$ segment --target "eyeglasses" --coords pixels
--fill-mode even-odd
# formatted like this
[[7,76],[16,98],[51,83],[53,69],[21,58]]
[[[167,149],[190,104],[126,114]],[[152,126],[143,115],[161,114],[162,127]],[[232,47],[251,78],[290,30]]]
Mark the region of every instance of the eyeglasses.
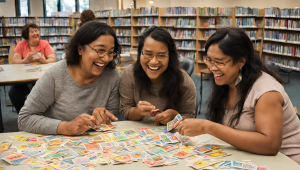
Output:
[[92,50],[96,51],[99,57],[102,57],[106,55],[107,54],[109,58],[111,58],[117,55],[117,54],[113,52],[109,52],[109,53],[105,51],[103,51],[97,50],[92,47],[88,44],[87,44]]
[[144,57],[145,58],[149,60],[150,60],[156,56],[157,60],[161,62],[165,60],[169,55],[170,54],[159,54],[155,55],[151,54],[153,53],[145,52],[142,50],[141,52]]
[[228,60],[227,62],[223,63],[212,62],[209,58],[205,58],[204,61],[204,63],[209,67],[213,64],[215,64],[217,66],[215,67],[222,68],[224,67],[226,63],[230,62],[232,59]]

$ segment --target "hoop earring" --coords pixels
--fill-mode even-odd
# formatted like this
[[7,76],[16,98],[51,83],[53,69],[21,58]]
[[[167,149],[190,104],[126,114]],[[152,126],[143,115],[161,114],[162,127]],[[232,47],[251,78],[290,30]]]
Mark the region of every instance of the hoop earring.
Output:
[[242,78],[242,67],[239,71],[239,73],[235,83],[235,87],[236,86],[241,82]]

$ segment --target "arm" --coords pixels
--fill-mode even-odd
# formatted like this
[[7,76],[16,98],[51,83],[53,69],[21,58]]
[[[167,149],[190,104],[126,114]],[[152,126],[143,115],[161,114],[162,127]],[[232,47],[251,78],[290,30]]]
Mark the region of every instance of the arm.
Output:
[[47,57],[46,55],[47,61],[46,59],[47,63],[55,63],[56,61],[56,57],[54,53],[51,54],[50,53]]
[[51,134],[57,134],[56,130],[61,121],[56,119],[49,118],[44,115],[45,111],[54,103],[55,99],[55,84],[54,79],[48,69],[43,75],[36,83],[34,87],[28,97],[23,107],[20,112],[18,119],[18,123],[19,129],[25,131],[34,133]]
[[[228,143],[237,148],[250,152],[266,155],[276,155],[280,149],[282,141],[283,121],[283,110],[282,112],[283,99],[282,95],[278,92],[271,91],[264,94],[259,98],[255,107],[255,118],[256,132],[250,132],[238,130],[216,123],[207,120],[195,119],[187,119],[181,122],[183,123],[178,122],[174,126],[178,126],[180,133],[185,135],[194,136],[201,134],[207,133],[212,135]],[[192,128],[187,125],[193,126],[199,128]]]
[[28,54],[26,58],[23,59],[21,55],[17,53],[14,53],[13,59],[12,62],[14,64],[26,64],[30,63],[30,62],[32,58],[32,54],[30,53]]
[[[110,93],[106,106],[106,108],[108,111],[116,116],[119,109],[120,101],[119,87],[120,83],[120,79],[118,76],[118,79],[113,86],[114,86],[111,92]],[[119,73],[117,73],[118,75],[119,77]]]

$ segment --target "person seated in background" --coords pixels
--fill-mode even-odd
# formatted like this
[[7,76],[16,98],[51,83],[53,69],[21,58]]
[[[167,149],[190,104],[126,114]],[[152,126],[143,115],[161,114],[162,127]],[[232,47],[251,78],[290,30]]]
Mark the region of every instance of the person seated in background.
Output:
[[80,27],[87,22],[90,21],[96,20],[96,19],[95,15],[93,11],[88,9],[87,9],[83,10],[83,11],[80,16],[80,21],[79,19],[78,26]]
[[205,47],[205,51],[207,56],[204,61],[212,73],[214,78],[212,92],[208,102],[208,111],[206,115],[207,120],[199,119],[187,119],[177,122],[173,127],[177,127],[180,134],[188,136],[195,136],[207,133],[216,137],[226,142],[239,149],[246,151],[264,155],[276,155],[279,151],[300,164],[300,122],[292,104],[283,86],[283,82],[280,76],[276,73],[268,69],[254,52],[253,44],[245,32],[239,28],[224,28],[216,31],[208,40]]
[[82,134],[96,125],[112,123],[110,119],[117,120],[115,116],[119,108],[119,84],[120,80],[119,72],[116,66],[115,60],[121,49],[113,29],[107,24],[96,21],[90,21],[82,26],[75,34],[66,45],[66,59],[58,62],[46,71],[36,83],[19,114],[18,121],[19,129],[27,132],[47,134],[77,135]]
[[[39,29],[37,25],[33,23],[28,23],[23,27],[22,32],[22,36],[24,39],[23,41],[19,42],[14,50],[14,54],[12,62],[14,64],[26,64],[39,61],[40,62],[45,64],[48,63],[52,63],[56,62],[56,57],[50,45],[47,41],[43,40],[40,40],[40,36]],[[22,84],[24,85],[13,85],[10,87],[9,94],[10,99],[17,112],[18,113],[23,106],[26,99],[26,97],[30,92],[31,88],[26,84]]]
[[196,89],[193,81],[186,71],[179,68],[179,61],[176,46],[170,34],[162,28],[153,25],[144,31],[139,38],[138,43],[138,57],[136,63],[125,68],[121,75],[120,88],[119,88],[121,100],[121,113],[125,120],[145,120],[154,117],[155,124],[166,124],[174,118],[179,113],[186,118],[191,118],[195,116],[196,98]]

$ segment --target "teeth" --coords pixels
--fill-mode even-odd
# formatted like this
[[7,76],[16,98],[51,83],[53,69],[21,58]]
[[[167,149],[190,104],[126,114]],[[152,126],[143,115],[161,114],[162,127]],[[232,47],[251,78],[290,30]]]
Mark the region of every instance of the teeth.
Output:
[[155,67],[147,66],[152,70],[157,70],[161,67]]
[[104,64],[98,63],[94,63],[97,65],[101,67],[105,65]]
[[221,74],[217,75],[215,73],[215,76],[219,77],[224,75],[225,74]]

